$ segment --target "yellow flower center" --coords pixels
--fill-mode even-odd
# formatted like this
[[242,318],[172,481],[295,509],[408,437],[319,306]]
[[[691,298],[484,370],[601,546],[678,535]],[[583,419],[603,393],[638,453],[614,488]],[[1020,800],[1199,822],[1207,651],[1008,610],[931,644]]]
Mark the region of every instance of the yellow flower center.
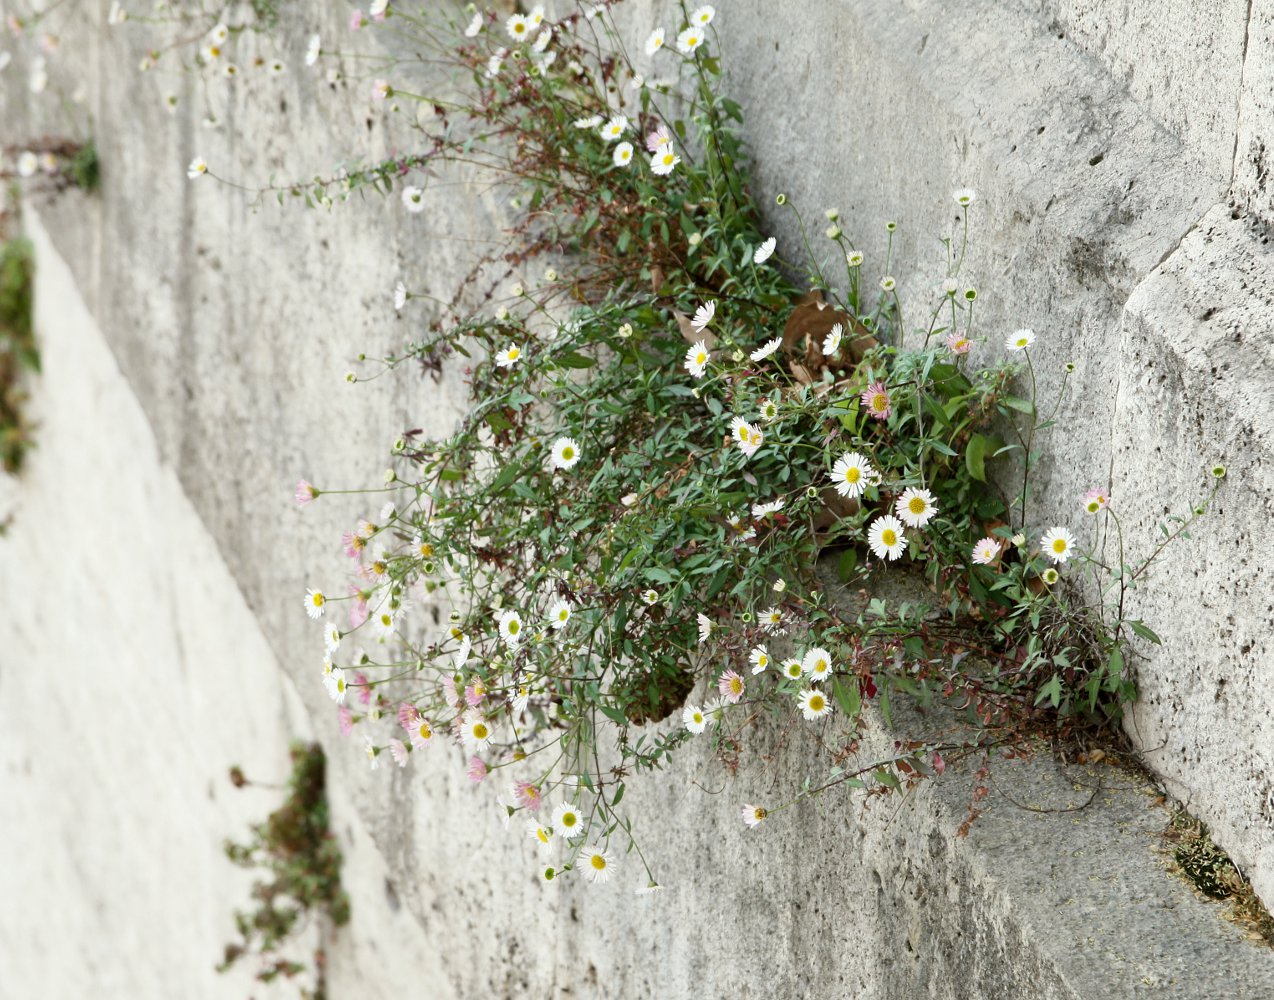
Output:
[[885,394],[881,393],[877,393],[872,396],[871,407],[875,412],[882,412],[889,407],[889,397]]
[[574,457],[575,453],[573,448],[568,446],[563,448],[562,455],[563,460],[569,461]]
[[761,654],[758,658],[757,663],[759,666],[764,667],[768,665],[768,658],[765,654]]
[[508,630],[511,635],[516,635],[520,628],[520,622],[515,619],[509,621],[508,626]]
[[1056,538],[1052,544],[1052,548],[1055,553],[1060,554],[1066,551],[1067,545],[1066,540],[1062,538]]
[[312,598],[312,602],[315,607],[320,607],[324,605],[325,601],[324,595],[320,593],[315,593]]
[[850,484],[856,484],[860,479],[862,475],[862,470],[856,466],[852,466],[845,470],[844,478],[846,482]]
[[754,811],[754,818],[758,821],[765,819],[768,814],[767,810],[763,807],[757,806]]
[[891,547],[897,544],[897,533],[891,529],[886,528],[881,534],[882,543],[887,547]]
[[909,502],[908,508],[911,513],[918,516],[924,514],[927,509],[926,501],[921,497],[917,496],[913,496]]
[[489,734],[489,728],[483,723],[479,722],[474,725],[472,730],[474,738],[480,740],[485,740]]
[[688,46],[693,47],[698,45],[700,41],[699,36],[692,34],[687,37],[687,42]]
[[824,659],[821,658],[816,661],[814,672],[817,673],[821,673],[826,672],[828,668],[828,662]]
[[705,722],[703,714],[701,713],[697,712],[693,714],[693,721],[697,724]]
[[730,679],[729,686],[732,694],[741,694],[743,690],[743,681],[739,678],[735,677]]
[[432,556],[434,551],[433,546],[429,543],[422,543],[419,547],[419,554],[423,557],[427,558]]
[[536,832],[536,838],[543,844],[548,844],[549,840],[549,836],[543,827],[537,827]]
[[432,732],[429,726],[426,722],[422,721],[418,727],[418,734],[422,740],[429,740],[432,736]]
[[577,821],[577,816],[572,812],[568,812],[563,815],[561,821],[563,826],[569,828],[574,826]]
[[673,162],[674,156],[675,155],[670,152],[663,154],[663,163],[670,166]]
[[809,708],[813,711],[817,712],[822,711],[825,706],[825,699],[820,695],[813,695],[808,702]]
[[513,348],[508,351],[507,355],[508,359],[512,361],[517,359],[520,355],[520,350],[516,348]]
[[701,365],[707,362],[707,353],[701,351],[696,354],[695,359],[696,364]]
[[590,860],[591,867],[598,871],[604,870],[607,866],[607,862],[604,856],[600,854],[593,854]]

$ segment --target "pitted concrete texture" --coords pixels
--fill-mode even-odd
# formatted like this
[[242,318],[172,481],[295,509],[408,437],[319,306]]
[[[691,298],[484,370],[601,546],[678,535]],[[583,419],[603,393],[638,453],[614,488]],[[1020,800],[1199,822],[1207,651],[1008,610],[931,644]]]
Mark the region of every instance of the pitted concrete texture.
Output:
[[[335,785],[371,831],[389,879],[359,878],[381,904],[416,921],[430,991],[511,996],[754,995],[884,997],[1122,997],[1267,995],[1268,953],[1236,950],[1215,913],[1151,880],[1153,822],[1107,800],[1103,810],[986,820],[965,843],[951,837],[962,810],[931,789],[902,803],[829,800],[746,838],[737,821],[737,803],[797,781],[796,770],[750,771],[723,796],[703,795],[687,779],[715,772],[695,758],[629,792],[649,826],[668,886],[661,901],[533,883],[531,849],[503,830],[453,758],[371,775],[357,748],[342,740],[319,681],[320,639],[298,604],[306,586],[342,579],[338,535],[380,504],[330,496],[300,512],[289,501],[298,475],[331,489],[378,482],[388,446],[405,426],[445,435],[465,402],[462,367],[447,366],[440,384],[405,374],[350,388],[341,376],[359,350],[373,356],[407,341],[429,315],[414,302],[399,318],[389,302],[394,281],[444,297],[498,231],[502,196],[469,177],[443,177],[425,214],[406,216],[396,198],[358,200],[329,212],[245,206],[242,194],[183,176],[196,154],[235,181],[315,175],[364,152],[410,148],[410,137],[370,102],[367,63],[344,59],[347,80],[329,87],[300,58],[311,30],[340,50],[375,44],[373,34],[348,35],[345,5],[323,2],[285,19],[286,78],[210,87],[222,127],[204,129],[200,91],[188,77],[136,76],[147,35],[84,18],[68,24],[61,48],[80,57],[50,61],[51,90],[87,82],[103,168],[100,196],[67,195],[41,212],[153,427],[159,449],[209,530],[329,752]],[[1034,326],[1043,385],[1069,360],[1077,366],[1041,471],[1039,525],[1078,522],[1081,491],[1114,478],[1116,503],[1130,520],[1189,504],[1220,441],[1234,471],[1206,532],[1250,541],[1249,566],[1192,548],[1193,562],[1169,561],[1136,597],[1139,612],[1167,641],[1137,665],[1146,697],[1129,726],[1155,767],[1271,896],[1268,729],[1270,657],[1258,640],[1268,622],[1254,569],[1271,561],[1261,498],[1259,434],[1249,456],[1241,431],[1266,419],[1260,393],[1214,386],[1206,358],[1179,360],[1201,324],[1172,302],[1215,279],[1194,228],[1229,194],[1254,211],[1269,199],[1263,167],[1240,162],[1267,132],[1268,4],[970,0],[785,4],[724,0],[717,23],[732,95],[745,107],[761,202],[784,190],[818,233],[823,208],[834,206],[867,256],[867,282],[881,276],[887,218],[901,222],[894,258],[908,316],[916,317],[943,271],[937,235],[953,225],[952,187],[980,191],[966,271],[994,354],[1004,331]],[[1264,255],[1258,240],[1227,236],[1216,262],[1244,295]],[[55,129],[19,88],[4,91],[6,137]],[[1036,762],[1014,799],[1069,803],[1070,778]],[[668,6],[636,0],[620,10],[632,40],[674,20]],[[800,245],[793,217],[770,207],[768,221],[789,253]],[[1201,599],[1185,564],[1238,604]],[[1110,844],[1099,871],[1067,862]],[[1245,384],[1259,385],[1264,361],[1244,353]],[[171,116],[159,100],[176,79],[183,101]],[[1171,373],[1162,389],[1141,376],[1150,362]],[[362,974],[334,963],[350,992]],[[1090,898],[1075,881],[1114,888]]]
[[[233,910],[248,907],[254,874],[233,867],[222,852],[225,838],[241,839],[281,801],[278,786],[288,776],[288,743],[309,733],[310,723],[221,556],[160,453],[143,413],[42,227],[28,215],[38,263],[36,320],[45,368],[32,388],[40,441],[18,483],[6,479],[2,503],[15,520],[0,544],[0,821],[8,861],[0,869],[0,996],[7,1000],[64,1000],[86,996],[150,999],[297,996],[295,983],[255,984],[247,962],[224,976],[213,970],[234,930]],[[360,987],[334,996],[401,997],[429,958],[410,916],[384,907],[384,867],[354,810],[336,791],[332,813],[344,850],[354,915],[351,925],[327,940],[335,982],[359,981]],[[226,775],[233,763],[274,788],[234,789]],[[290,954],[305,961],[320,939],[314,924]]]
[[[1149,764],[1168,781],[1170,790],[1206,820],[1266,901],[1274,898],[1274,653],[1270,641],[1274,594],[1268,526],[1274,513],[1274,354],[1268,335],[1274,319],[1274,257],[1261,228],[1220,206],[1205,217],[1176,252],[1129,299],[1123,332],[1116,420],[1122,431],[1111,492],[1124,513],[1129,562],[1143,560],[1162,538],[1156,525],[1168,511],[1187,513],[1181,495],[1205,495],[1210,465],[1224,462],[1228,473],[1214,511],[1193,530],[1191,539],[1176,544],[1129,597],[1130,616],[1153,621],[1164,647],[1139,673],[1141,697],[1126,724]],[[1219,786],[1207,792],[1197,787],[1200,774],[1217,775]]]

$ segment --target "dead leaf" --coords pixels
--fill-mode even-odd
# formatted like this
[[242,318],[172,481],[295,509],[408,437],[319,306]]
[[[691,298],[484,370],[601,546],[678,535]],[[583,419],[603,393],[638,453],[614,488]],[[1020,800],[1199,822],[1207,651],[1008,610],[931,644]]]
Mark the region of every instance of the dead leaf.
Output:
[[717,344],[717,337],[705,328],[701,331],[696,330],[692,324],[691,318],[674,308],[673,313],[677,320],[682,336],[689,344],[693,345],[703,340],[708,350],[712,350]]

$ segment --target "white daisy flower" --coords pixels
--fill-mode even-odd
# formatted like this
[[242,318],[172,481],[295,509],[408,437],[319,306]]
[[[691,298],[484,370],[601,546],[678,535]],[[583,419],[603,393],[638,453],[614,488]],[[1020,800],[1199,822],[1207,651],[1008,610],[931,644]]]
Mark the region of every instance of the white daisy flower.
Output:
[[600,126],[604,119],[599,115],[592,115],[573,121],[573,127],[580,129],[591,129]]
[[708,640],[714,628],[714,623],[705,615],[701,613],[697,614],[698,631],[698,644],[702,644]]
[[576,859],[576,870],[581,871],[592,883],[605,883],[610,879],[617,869],[617,864],[610,854],[601,847],[586,847]]
[[305,607],[307,615],[312,619],[316,620],[322,617],[324,613],[326,600],[325,595],[320,591],[312,588],[307,590],[305,598]]
[[1021,329],[1011,334],[1006,337],[1005,344],[1006,348],[1011,351],[1022,351],[1030,348],[1034,344],[1036,337],[1032,329]]
[[487,65],[486,74],[487,78],[494,78],[500,73],[504,59],[507,54],[507,49],[501,47],[489,57]]
[[396,311],[400,311],[404,307],[408,297],[406,286],[401,280],[396,285],[394,290],[393,299],[394,307]]
[[782,341],[782,337],[775,337],[769,341],[760,348],[752,352],[750,356],[752,361],[758,362],[766,358],[775,353],[781,345]]
[[390,602],[386,600],[377,611],[372,614],[368,620],[378,637],[383,640],[387,639],[396,632],[399,619],[399,612],[390,607]]
[[715,9],[709,5],[703,5],[695,10],[690,16],[689,23],[701,27],[706,27],[713,19],[715,15]]
[[324,678],[325,687],[332,700],[338,704],[343,704],[347,691],[347,684],[344,671],[341,667],[335,667]]
[[776,607],[771,607],[762,612],[758,617],[758,621],[767,632],[774,632],[779,630],[783,624],[783,618],[781,610]]
[[753,255],[753,262],[758,265],[763,264],[772,256],[776,248],[776,237],[770,237],[761,243]]
[[666,176],[672,173],[675,167],[681,162],[680,157],[675,152],[672,144],[667,143],[651,156],[651,167],[652,173],[658,176]]
[[478,11],[473,17],[464,31],[464,36],[468,38],[476,37],[482,29],[484,21],[484,17],[482,13]]
[[609,142],[621,138],[624,132],[628,127],[628,120],[626,116],[622,115],[613,116],[613,117],[602,126],[600,132],[603,139]]
[[761,519],[772,513],[776,513],[784,507],[785,501],[782,497],[773,501],[761,504],[754,504],[751,509],[753,518]]
[[533,45],[534,52],[542,53],[546,50],[552,39],[554,31],[550,28],[545,28],[537,37]]
[[496,365],[502,368],[511,368],[521,357],[521,350],[517,345],[512,345],[507,348],[496,355]]
[[558,598],[549,608],[547,614],[551,627],[556,630],[562,629],[569,621],[573,613],[570,603],[562,598]]
[[[205,161],[201,158],[197,157],[191,161],[188,167],[187,172],[188,179],[196,179],[207,173],[208,167]],[[31,155],[34,160],[34,154],[25,154],[23,155]]]
[[703,32],[694,25],[685,29],[678,35],[676,43],[678,51],[684,54],[693,54],[703,43],[705,39]]
[[830,653],[821,647],[815,647],[807,652],[802,661],[802,670],[811,676],[811,680],[820,682],[826,678],[832,669],[832,661]]
[[842,496],[853,499],[860,497],[866,488],[874,482],[875,472],[868,460],[858,452],[850,452],[841,456],[834,465],[831,475],[837,492]]
[[781,671],[784,677],[791,680],[799,680],[803,675],[804,671],[802,661],[796,658],[790,658],[783,660],[780,666]]
[[709,358],[709,353],[706,346],[706,341],[701,340],[690,347],[685,358],[684,366],[691,375],[696,378],[701,378],[705,373]]
[[372,0],[368,9],[368,16],[375,18],[384,15],[389,5],[389,0]]
[[703,733],[707,726],[708,718],[704,711],[698,705],[691,704],[684,706],[682,717],[685,728],[691,733],[697,735]]
[[521,714],[525,712],[529,701],[530,691],[530,684],[523,683],[517,687],[514,695],[512,699],[512,706],[516,714]]
[[511,38],[516,41],[522,41],[528,37],[531,31],[532,26],[528,17],[518,14],[513,14],[506,22],[506,31]]
[[409,213],[416,214],[422,212],[425,206],[423,198],[423,189],[417,186],[405,186],[401,195],[402,202]]
[[952,196],[957,205],[964,207],[968,207],[977,201],[977,194],[973,189],[965,187],[954,190]]
[[343,635],[339,627],[333,622],[329,622],[324,630],[324,640],[326,650],[330,653],[335,652],[340,646]]
[[584,834],[585,819],[574,805],[563,802],[555,809],[552,816],[552,826],[556,834],[568,840],[576,839]]
[[839,351],[843,336],[843,328],[842,324],[838,323],[834,325],[825,338],[822,345],[822,353],[826,356],[831,356],[835,354]]
[[820,690],[811,688],[803,691],[799,697],[799,705],[805,720],[814,721],[827,715],[832,712],[832,704],[825,694]]
[[312,34],[308,40],[304,59],[306,66],[313,66],[316,62],[321,52],[321,38],[319,34]]
[[461,634],[460,641],[460,645],[457,650],[454,657],[454,663],[457,669],[462,669],[468,662],[470,658],[472,647],[471,639],[467,635]]
[[478,710],[469,710],[463,717],[461,729],[463,743],[469,750],[480,750],[489,745],[494,734],[492,726]]
[[752,666],[752,673],[755,675],[767,669],[770,663],[770,657],[766,646],[756,646],[750,651],[749,660]]
[[868,537],[869,546],[877,558],[895,560],[901,556],[907,545],[902,523],[890,515],[882,515],[874,520],[869,528]]
[[913,528],[923,528],[938,511],[935,499],[931,492],[926,489],[913,487],[905,490],[898,498],[895,504],[895,512],[904,523]]
[[645,43],[645,51],[648,56],[652,56],[659,50],[664,47],[666,39],[665,32],[661,26],[652,31]]
[[507,646],[516,647],[521,639],[523,631],[523,624],[519,614],[516,610],[508,610],[501,613],[498,618],[498,626],[500,635]]
[[716,306],[715,301],[710,301],[701,305],[697,308],[691,321],[691,325],[696,332],[702,332],[711,322],[715,315]]
[[556,440],[551,449],[553,467],[560,470],[567,470],[573,467],[578,461],[580,456],[578,443],[572,437],[563,437]]
[[739,417],[732,418],[731,435],[745,456],[750,457],[756,454],[764,440],[764,431]]
[[1059,564],[1065,563],[1071,555],[1074,542],[1072,535],[1065,527],[1054,527],[1042,537],[1040,544],[1042,550],[1054,563]]
[[741,813],[743,821],[749,828],[754,828],[760,825],[768,815],[766,808],[760,805],[750,804],[744,804]]
[[613,152],[612,159],[615,166],[622,167],[629,165],[632,159],[634,151],[633,145],[629,142],[624,141],[618,144]]
[[659,595],[657,591],[653,589],[647,589],[641,593],[641,597],[644,603],[650,606],[656,604],[659,599]]
[[779,414],[778,404],[771,399],[763,399],[759,405],[759,411],[761,418],[767,422],[771,422],[777,418]]
[[526,827],[528,836],[532,841],[536,842],[539,847],[545,850],[551,849],[553,833],[551,828],[544,826],[533,820],[529,820]]

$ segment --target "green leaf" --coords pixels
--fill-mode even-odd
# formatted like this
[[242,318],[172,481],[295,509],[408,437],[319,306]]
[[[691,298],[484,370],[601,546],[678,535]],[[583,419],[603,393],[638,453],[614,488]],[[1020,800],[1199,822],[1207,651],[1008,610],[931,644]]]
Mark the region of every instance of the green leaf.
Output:
[[599,706],[605,716],[618,724],[623,725],[627,723],[627,718],[624,712],[617,707],[606,705]]
[[856,550],[852,548],[848,548],[840,554],[837,564],[837,574],[841,582],[847,582],[852,577],[858,562],[858,554]]
[[1020,412],[1030,415],[1034,414],[1035,408],[1032,402],[1024,398],[1011,396],[1006,396],[1000,400],[1004,405]]
[[1053,708],[1057,708],[1060,703],[1061,693],[1061,678],[1055,673],[1050,680],[1042,686],[1035,700],[1036,706],[1047,699]]
[[587,369],[595,366],[595,360],[576,352],[566,352],[554,357],[554,363],[561,367],[576,369]]
[[1161,638],[1142,621],[1136,620],[1128,623],[1133,632],[1140,637],[1157,645],[1162,645]]
[[612,808],[618,805],[624,796],[625,790],[625,786],[622,781],[617,787],[614,795],[610,803]]
[[833,693],[837,701],[847,718],[852,720],[857,718],[861,710],[861,699],[856,682],[848,686],[842,684],[839,678],[833,678]]
[[975,434],[971,438],[966,448],[965,456],[966,466],[970,476],[980,482],[986,482],[985,463],[987,454],[993,450],[993,442],[991,438],[981,434]]

